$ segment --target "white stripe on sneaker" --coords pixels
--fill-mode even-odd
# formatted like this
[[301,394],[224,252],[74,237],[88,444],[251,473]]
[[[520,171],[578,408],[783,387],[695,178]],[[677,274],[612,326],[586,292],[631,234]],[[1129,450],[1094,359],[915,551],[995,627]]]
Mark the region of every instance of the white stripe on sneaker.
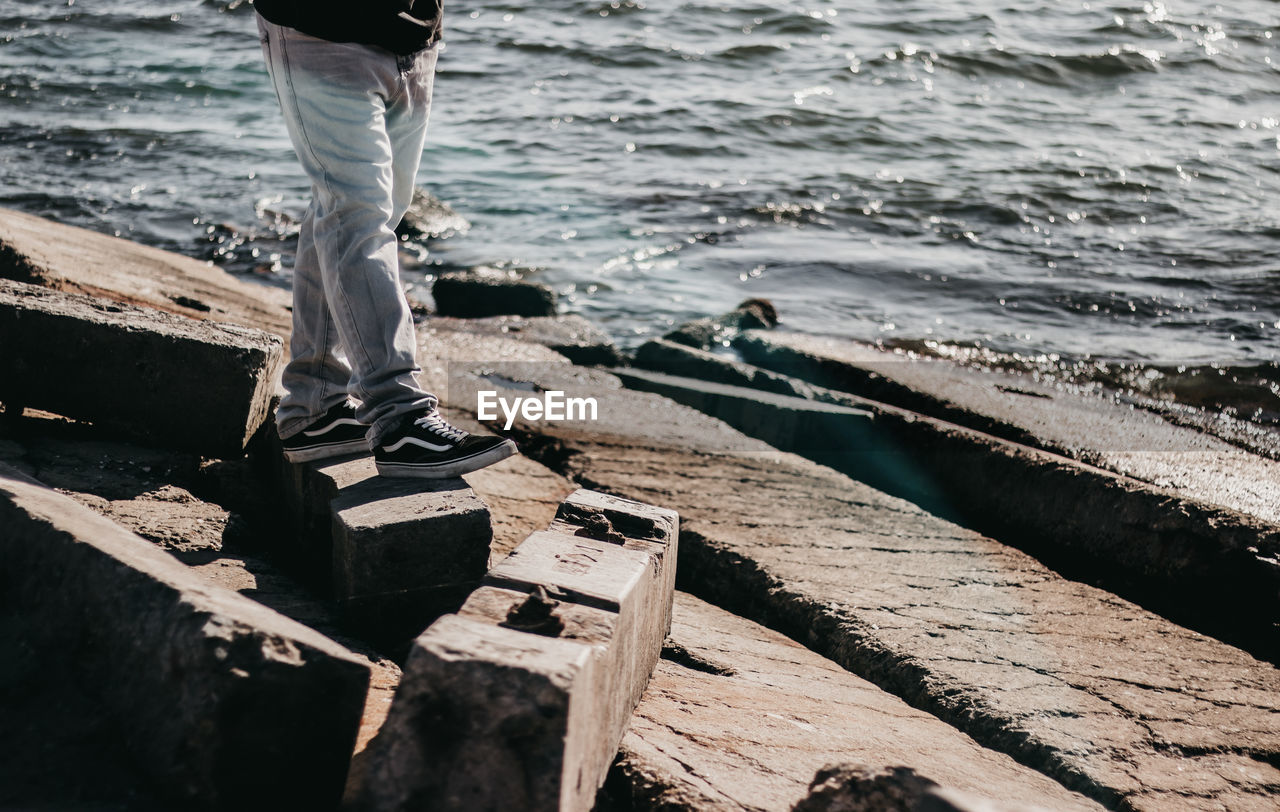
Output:
[[315,436],[326,433],[341,425],[349,425],[362,426],[363,424],[358,421],[351,418],[342,417],[335,420],[323,427],[311,430],[305,430],[301,433],[308,436]]
[[450,450],[453,446],[432,444],[427,442],[410,436],[406,436],[392,445],[388,446],[383,446],[383,450],[388,453],[393,453],[399,450],[406,444],[413,444],[434,452],[442,452]]

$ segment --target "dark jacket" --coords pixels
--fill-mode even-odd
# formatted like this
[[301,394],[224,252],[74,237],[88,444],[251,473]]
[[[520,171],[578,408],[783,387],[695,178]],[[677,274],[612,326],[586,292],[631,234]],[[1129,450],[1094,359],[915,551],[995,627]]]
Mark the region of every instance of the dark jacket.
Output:
[[440,38],[442,18],[442,0],[291,0],[253,0],[256,10],[270,22],[295,29],[306,34],[335,42],[351,42],[379,46],[401,55],[411,54],[433,45]]

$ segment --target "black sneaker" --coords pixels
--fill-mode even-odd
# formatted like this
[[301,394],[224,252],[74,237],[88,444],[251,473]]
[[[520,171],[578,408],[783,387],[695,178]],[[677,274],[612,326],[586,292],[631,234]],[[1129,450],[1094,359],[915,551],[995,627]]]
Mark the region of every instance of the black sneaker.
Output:
[[297,463],[344,455],[369,452],[366,436],[368,426],[356,420],[354,407],[347,401],[342,401],[301,431],[282,441],[285,458],[290,462]]
[[489,435],[472,435],[447,423],[436,410],[432,410],[408,418],[396,429],[392,430],[373,450],[379,475],[391,477],[450,478],[474,471],[518,453],[517,445],[511,440]]

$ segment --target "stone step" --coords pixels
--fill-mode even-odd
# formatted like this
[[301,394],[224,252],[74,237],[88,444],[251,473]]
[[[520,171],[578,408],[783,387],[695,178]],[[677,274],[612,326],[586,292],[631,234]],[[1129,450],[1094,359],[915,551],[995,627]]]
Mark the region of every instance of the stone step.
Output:
[[488,507],[462,479],[428,480],[380,477],[370,456],[340,458],[297,464],[285,462],[277,449],[270,453],[278,465],[277,476],[296,531],[295,552],[321,583],[326,582],[353,627],[386,643],[411,639],[442,614],[456,610],[486,573],[493,534]]
[[82,696],[112,727],[102,738],[126,754],[157,789],[180,805],[212,809],[279,808],[331,808],[338,803],[371,678],[368,666],[333,641],[245,597],[213,585],[158,548],[81,505],[6,466],[0,465],[0,594],[5,595],[5,639],[20,639],[21,658],[0,658],[0,669],[33,665],[71,697]]
[[281,356],[281,340],[263,331],[181,317],[173,314],[0,279],[0,400],[9,409],[30,406],[96,424],[151,445],[191,450],[210,456],[239,456],[267,416],[275,371]]
[[[1065,579],[1030,556],[936,517],[831,470],[749,438],[698,412],[649,393],[617,390],[618,380],[597,371],[534,364],[524,375],[539,387],[599,399],[599,420],[555,423],[520,421],[514,427],[528,453],[586,486],[679,510],[682,519],[681,584],[722,606],[781,630],[844,666],[997,749],[1104,803],[1150,809],[1216,804],[1248,807],[1280,792],[1279,676],[1275,667],[1231,646],[1181,627],[1100,589]],[[475,385],[492,386],[488,363],[474,365]],[[466,401],[456,363],[452,396]],[[502,374],[519,380],[515,366]]]
[[545,810],[586,811],[592,808],[632,712],[644,690],[670,625],[678,520],[675,512],[580,490],[567,499],[551,530],[535,533],[494,568],[457,614],[441,618],[415,641],[386,723],[373,742],[361,799],[368,809]]
[[[809,785],[826,765],[842,762],[860,764],[872,769],[903,767],[946,788],[1004,801],[1016,809],[1099,810],[1100,806],[1008,756],[982,747],[959,731],[776,632],[712,606],[684,592],[676,592],[671,635],[647,690],[635,711],[605,792],[614,809],[691,809],[700,812],[788,812],[810,794]],[[878,809],[864,793],[850,794],[864,805],[836,809]]]
[[[1280,529],[1264,521],[1062,455],[878,402],[822,388],[692,348],[661,342],[648,342],[637,355],[646,365],[688,377],[630,369],[619,375],[631,387],[658,393],[723,419],[748,434],[799,454],[1031,553],[1064,574],[1101,585],[1186,625],[1243,647],[1266,659],[1280,650]],[[859,409],[874,415],[873,428],[852,438],[832,437],[828,445],[789,446],[771,435],[779,391],[785,388],[810,400]],[[703,382],[703,378],[768,389],[752,397],[748,388],[734,391],[732,415],[719,405],[726,397],[723,384]]]

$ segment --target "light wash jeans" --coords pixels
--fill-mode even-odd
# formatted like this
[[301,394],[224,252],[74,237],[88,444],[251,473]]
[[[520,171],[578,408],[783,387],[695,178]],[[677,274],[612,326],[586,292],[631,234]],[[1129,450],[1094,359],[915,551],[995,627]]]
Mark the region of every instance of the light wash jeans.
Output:
[[420,388],[412,317],[399,278],[397,240],[393,231],[409,206],[426,134],[437,52],[435,46],[406,58],[373,46],[328,42],[257,17],[265,60],[295,151],[312,184],[312,200],[301,224],[294,270],[291,356],[282,376],[286,393],[276,414],[279,435],[287,439],[348,396],[358,399],[357,418],[370,426],[367,437],[373,446],[408,412],[435,407],[437,398]]

